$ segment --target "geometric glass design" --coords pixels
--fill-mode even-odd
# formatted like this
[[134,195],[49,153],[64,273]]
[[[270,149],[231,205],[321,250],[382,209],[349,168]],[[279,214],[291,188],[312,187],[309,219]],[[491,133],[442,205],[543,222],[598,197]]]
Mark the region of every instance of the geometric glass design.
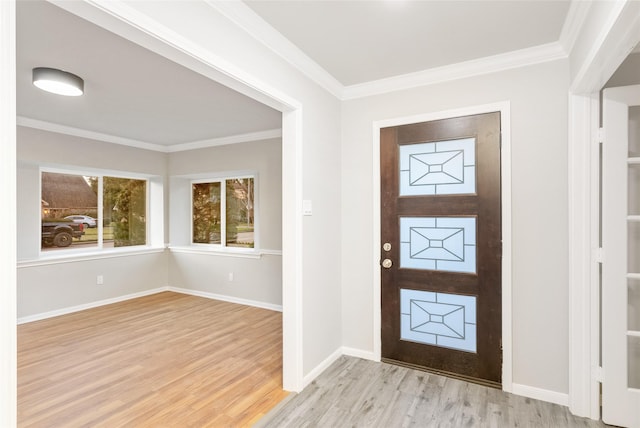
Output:
[[406,145],[399,146],[400,196],[425,195],[471,194],[476,193],[475,161],[475,138],[470,138],[464,139]]
[[476,217],[400,217],[400,267],[404,268],[471,273],[476,273]]
[[471,296],[404,289],[400,289],[401,339],[414,342],[455,349],[475,353],[476,349],[476,296]]

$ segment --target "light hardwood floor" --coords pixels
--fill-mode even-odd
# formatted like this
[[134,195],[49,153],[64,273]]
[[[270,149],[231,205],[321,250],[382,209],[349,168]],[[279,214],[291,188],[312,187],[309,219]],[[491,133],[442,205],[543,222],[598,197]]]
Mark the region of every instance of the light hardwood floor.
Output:
[[566,407],[514,395],[490,388],[403,367],[342,356],[300,394],[290,396],[256,424],[254,428],[343,427],[391,428],[398,427],[511,427],[606,427],[600,422],[572,416]]
[[170,292],[165,292],[141,298],[18,326],[18,423],[20,427],[232,427],[252,425],[288,394],[282,390],[282,328],[281,313]]

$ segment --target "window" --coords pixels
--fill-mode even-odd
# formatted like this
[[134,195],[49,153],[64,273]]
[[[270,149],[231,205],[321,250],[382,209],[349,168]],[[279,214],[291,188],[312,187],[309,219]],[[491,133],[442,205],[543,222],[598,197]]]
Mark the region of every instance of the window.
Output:
[[254,248],[255,241],[254,236],[255,223],[254,204],[254,177],[236,177],[214,180],[192,182],[192,243],[216,245],[227,247]]
[[96,175],[72,174],[42,171],[41,176],[41,250],[49,252],[64,249],[111,248],[147,245],[147,180],[130,178]]

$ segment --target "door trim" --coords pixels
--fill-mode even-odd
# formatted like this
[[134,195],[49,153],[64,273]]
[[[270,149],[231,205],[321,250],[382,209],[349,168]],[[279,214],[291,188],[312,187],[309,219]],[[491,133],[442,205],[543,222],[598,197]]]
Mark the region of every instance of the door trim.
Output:
[[380,190],[380,129],[382,128],[463,116],[495,112],[500,112],[501,118],[501,181],[503,254],[502,265],[502,343],[503,347],[502,390],[511,393],[513,386],[512,377],[512,258],[511,207],[512,203],[511,194],[511,151],[510,128],[510,101],[495,103],[461,108],[382,120],[373,122],[372,126],[373,134],[373,166],[372,171],[373,193],[373,229],[372,234],[374,243],[371,263],[373,274],[373,352],[375,361],[381,361],[381,275],[379,262],[381,258],[380,242],[381,237]]
[[569,187],[568,200],[570,213],[574,213],[569,239],[569,409],[574,415],[600,420],[600,388],[598,370],[600,363],[600,322],[598,264],[593,252],[599,245],[598,239],[599,217],[597,207],[599,192],[599,173],[593,166],[597,160],[594,142],[599,126],[599,93],[606,83],[639,40],[640,20],[638,3],[626,0],[617,4],[610,4],[605,13],[595,14],[591,24],[580,29],[577,38],[590,42],[590,50],[585,54],[570,54],[580,67],[570,81],[569,96],[569,160]]

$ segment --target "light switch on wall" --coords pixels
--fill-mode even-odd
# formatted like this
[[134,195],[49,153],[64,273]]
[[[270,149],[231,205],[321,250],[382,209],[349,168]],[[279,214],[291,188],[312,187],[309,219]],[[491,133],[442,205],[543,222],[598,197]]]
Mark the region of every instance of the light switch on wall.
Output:
[[310,200],[303,200],[303,215],[307,216],[311,216],[312,214],[312,201]]

